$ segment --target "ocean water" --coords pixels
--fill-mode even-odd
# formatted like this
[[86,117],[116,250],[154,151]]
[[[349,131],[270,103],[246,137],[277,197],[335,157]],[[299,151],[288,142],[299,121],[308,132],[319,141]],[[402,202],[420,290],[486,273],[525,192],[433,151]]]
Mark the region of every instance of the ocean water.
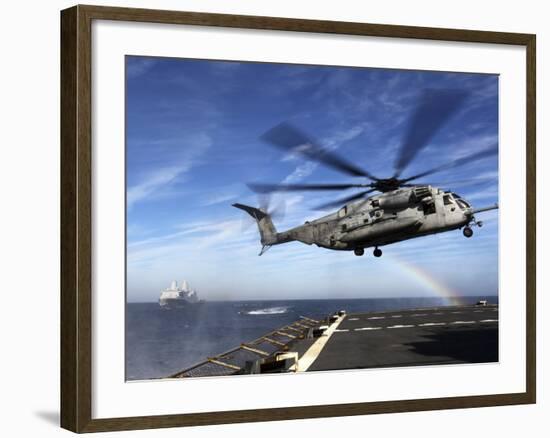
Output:
[[[374,311],[380,311],[449,305],[445,298],[419,298],[304,300],[274,301],[229,301],[209,302],[186,309],[161,309],[157,303],[127,303],[126,308],[126,380],[136,380],[166,377],[174,373],[189,367],[209,357],[220,354],[241,344],[258,338],[270,331],[291,323],[303,316],[314,318],[322,318],[344,308],[348,313]],[[461,304],[472,304],[481,299],[488,299],[490,303],[498,303],[498,297],[473,296],[460,298]]]

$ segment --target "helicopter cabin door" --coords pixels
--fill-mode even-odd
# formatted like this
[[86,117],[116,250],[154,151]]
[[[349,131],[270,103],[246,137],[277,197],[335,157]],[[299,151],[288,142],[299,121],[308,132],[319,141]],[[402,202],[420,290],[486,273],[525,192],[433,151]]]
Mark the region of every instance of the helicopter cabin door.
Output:
[[434,196],[427,202],[423,203],[422,208],[423,213],[424,217],[424,229],[427,231],[434,230],[444,226],[445,222],[445,210],[443,204],[443,200],[441,196]]
[[437,222],[436,226],[439,227],[444,227],[446,223],[446,210],[444,205],[443,198],[442,196],[435,196],[434,198],[434,202],[436,213]]

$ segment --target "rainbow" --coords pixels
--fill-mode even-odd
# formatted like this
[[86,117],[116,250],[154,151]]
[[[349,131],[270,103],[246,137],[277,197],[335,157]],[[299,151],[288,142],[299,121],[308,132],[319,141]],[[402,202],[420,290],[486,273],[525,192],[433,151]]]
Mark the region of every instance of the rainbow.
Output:
[[463,304],[459,294],[448,286],[432,276],[430,273],[418,266],[392,255],[391,258],[406,272],[418,283],[429,289],[431,291],[437,296],[444,299],[446,305],[459,305]]

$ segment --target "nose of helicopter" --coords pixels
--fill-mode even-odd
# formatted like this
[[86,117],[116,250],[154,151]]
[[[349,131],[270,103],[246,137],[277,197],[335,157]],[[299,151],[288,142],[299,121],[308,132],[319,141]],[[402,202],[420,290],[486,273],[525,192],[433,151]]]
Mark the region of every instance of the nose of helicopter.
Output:
[[473,218],[474,214],[473,209],[471,208],[467,208],[463,213],[464,219],[468,221],[469,221]]

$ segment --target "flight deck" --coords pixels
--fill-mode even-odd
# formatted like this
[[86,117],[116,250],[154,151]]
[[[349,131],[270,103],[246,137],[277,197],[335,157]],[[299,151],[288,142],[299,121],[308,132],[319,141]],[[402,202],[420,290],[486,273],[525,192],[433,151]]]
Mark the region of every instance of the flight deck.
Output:
[[370,368],[495,362],[499,361],[498,334],[499,306],[483,302],[477,305],[421,308],[393,311],[356,313],[348,314],[342,309],[333,314],[319,318],[301,317],[298,321],[275,330],[255,340],[243,343],[231,350],[209,358],[189,368],[168,377],[174,378],[201,377],[242,374],[322,371]]
[[492,362],[498,361],[498,306],[472,306],[416,309],[412,310],[374,313],[366,313],[346,315],[334,330],[325,345],[307,371],[425,365]]

